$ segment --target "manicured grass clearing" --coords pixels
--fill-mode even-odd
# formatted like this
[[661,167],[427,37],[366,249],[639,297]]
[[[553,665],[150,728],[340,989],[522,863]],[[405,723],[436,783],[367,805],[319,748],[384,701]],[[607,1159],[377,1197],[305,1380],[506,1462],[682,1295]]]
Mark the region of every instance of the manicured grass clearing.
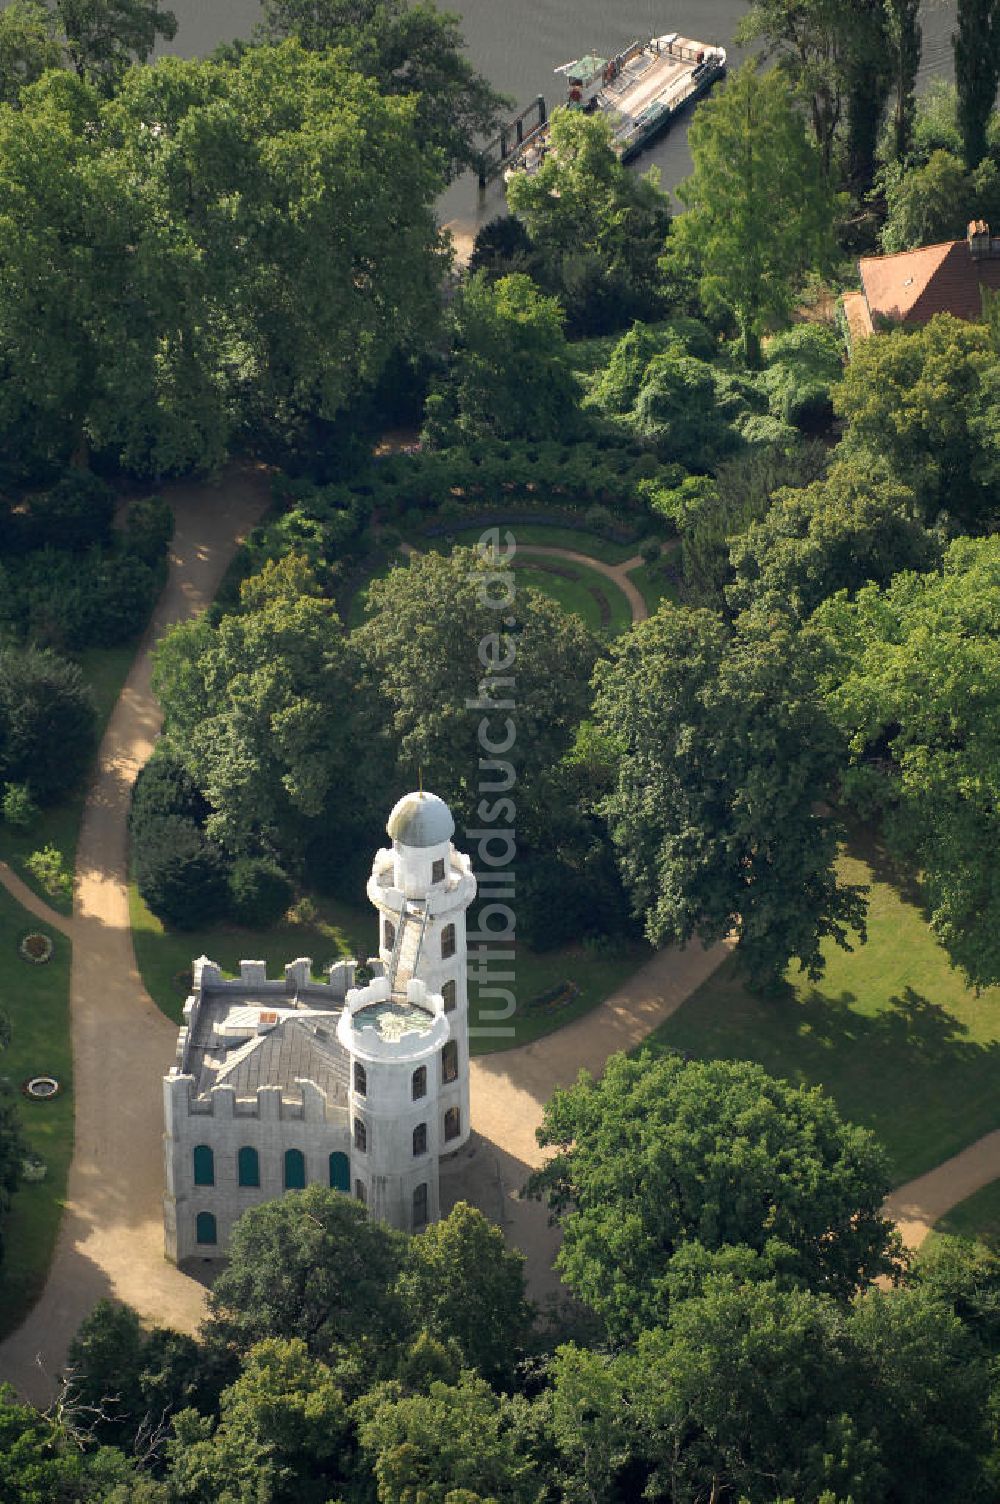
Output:
[[[43,1288],[57,1235],[73,1146],[72,1063],[68,1008],[71,945],[66,938],[36,923],[4,890],[0,891],[0,1003],[12,1023],[12,1044],[0,1054],[0,1070],[16,1091],[28,1143],[48,1167],[44,1181],[23,1185],[13,1197],[11,1213],[4,1226],[4,1259],[0,1275],[0,1337],[5,1336],[21,1322]],[[18,956],[18,944],[25,933],[35,930],[48,934],[55,944],[51,961],[41,966],[29,965]],[[19,1095],[24,1080],[43,1073],[57,1077],[63,1090],[50,1101],[32,1101]]]
[[1000,1251],[1000,1179],[980,1190],[957,1205],[935,1224],[935,1232],[980,1239],[996,1251]]
[[[65,866],[71,873],[74,867],[79,829],[88,783],[86,776],[73,794],[62,804],[43,810],[28,830],[18,831],[0,822],[0,857],[8,862],[32,889],[57,911],[68,914],[73,910],[71,896],[54,896],[44,891],[25,867],[24,862],[34,852],[51,843],[62,853]],[[99,743],[135,656],[136,643],[119,647],[89,650],[79,655],[77,660],[94,696],[97,712],[97,743]]]
[[[366,956],[377,944],[376,915],[370,907],[354,908],[322,900],[318,922],[312,926],[283,924],[266,931],[247,931],[224,925],[205,931],[167,932],[151,913],[132,884],[129,889],[131,922],[138,969],[151,996],[166,1015],[179,1023],[184,1000],[176,979],[198,955],[206,954],[230,974],[236,974],[240,958],[266,960],[270,976],[280,975],[286,963],[302,955],[313,957],[315,975],[340,955]],[[482,1054],[531,1041],[564,1026],[597,1005],[648,957],[648,949],[637,945],[614,957],[592,955],[579,945],[538,956],[523,945],[517,947],[512,965],[491,960],[488,987],[510,987],[517,999],[512,1034],[508,1022],[480,1021],[479,983],[470,979],[470,1027],[484,1026],[484,1034],[472,1036],[472,1054]],[[580,991],[570,1004],[559,1010],[529,1009],[530,1001],[565,980],[576,982]],[[484,1011],[495,1015],[504,1005],[495,998],[487,998]],[[500,973],[513,970],[514,983],[503,980]]]
[[[872,1128],[889,1151],[895,1184],[928,1170],[1000,1124],[1000,1100],[996,1087],[1000,1056],[1000,987],[975,995],[963,983],[932,936],[915,901],[884,869],[880,853],[858,841],[841,863],[845,878],[872,883],[868,944],[849,954],[828,946],[826,975],[817,986],[795,976],[777,996],[757,997],[745,991],[734,961],[727,962],[653,1036],[658,1047],[689,1051],[693,1056],[758,1060],[770,1073],[801,1083],[824,1085],[846,1118]],[[871,860],[880,876],[873,881]]]
[[[519,583],[537,590],[567,610],[577,613],[593,631],[617,635],[631,625],[631,610],[624,594],[614,582],[582,565],[554,557],[550,563],[557,568],[546,568],[547,561],[525,554],[515,561]],[[516,538],[524,546],[568,547],[604,562],[616,563],[635,555],[635,547],[610,544],[590,534],[578,535],[567,530],[538,528],[516,530]],[[445,538],[418,539],[415,545],[425,551],[447,553],[455,543],[471,543],[481,536],[481,528],[453,535],[451,541]],[[365,620],[366,586],[353,593],[346,614],[346,625],[353,630]],[[611,621],[607,628],[602,627],[600,607],[593,591],[599,591],[610,607]],[[637,584],[653,610],[660,597],[653,586],[645,586],[637,579]],[[394,561],[385,561],[372,578],[386,578]],[[661,581],[661,593],[667,593],[671,587]]]
[[[519,588],[528,587],[555,601],[567,612],[575,612],[596,634],[617,636],[631,625],[632,615],[628,600],[614,582],[582,566],[561,560],[551,560],[557,570],[548,567],[550,560],[532,560],[527,554],[515,562],[515,585]],[[604,623],[600,607],[601,596],[610,610],[610,620]]]

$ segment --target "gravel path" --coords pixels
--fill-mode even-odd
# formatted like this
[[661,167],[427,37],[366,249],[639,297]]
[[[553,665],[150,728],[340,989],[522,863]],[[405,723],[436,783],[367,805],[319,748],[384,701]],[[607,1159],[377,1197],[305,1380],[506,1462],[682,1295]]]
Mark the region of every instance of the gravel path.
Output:
[[[75,1094],[75,1146],[64,1213],[46,1288],[22,1327],[0,1346],[0,1374],[32,1402],[47,1403],[75,1329],[97,1299],[105,1295],[130,1303],[146,1318],[191,1331],[197,1326],[203,1311],[204,1288],[163,1258],[162,1078],[176,1047],[176,1027],[153,1005],[137,974],[129,925],[126,882],[126,821],[131,785],[151,751],[162,718],[151,688],[151,647],[170,625],[200,612],[211,601],[240,536],[254,524],[267,502],[264,477],[243,471],[214,486],[178,487],[170,495],[177,521],[168,580],[99,748],[97,771],[85,805],[78,848],[72,926],[59,916],[40,916],[72,935],[73,949],[70,992]],[[5,872],[0,877],[34,913],[39,900],[18,892]]]
[[518,544],[517,551],[519,555],[532,556],[544,556],[562,559],[585,567],[604,576],[616,585],[626,597],[631,608],[633,624],[646,620],[649,614],[645,600],[628,573],[642,564],[642,559],[638,555],[617,565],[608,564],[584,553],[553,546]]

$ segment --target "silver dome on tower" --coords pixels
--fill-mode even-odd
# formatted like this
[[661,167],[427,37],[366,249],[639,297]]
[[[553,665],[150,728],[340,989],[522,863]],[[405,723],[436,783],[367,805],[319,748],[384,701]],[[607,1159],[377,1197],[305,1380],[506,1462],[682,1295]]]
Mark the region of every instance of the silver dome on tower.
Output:
[[439,845],[451,840],[455,830],[454,820],[447,804],[437,796],[431,793],[420,791],[406,794],[394,805],[387,822],[386,831],[393,840],[411,848],[425,848]]

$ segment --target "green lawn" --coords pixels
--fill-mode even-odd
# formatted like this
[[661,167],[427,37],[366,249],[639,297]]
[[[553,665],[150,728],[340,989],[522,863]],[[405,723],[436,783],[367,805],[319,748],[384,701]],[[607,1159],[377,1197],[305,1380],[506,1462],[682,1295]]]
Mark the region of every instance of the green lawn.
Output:
[[[51,844],[63,854],[65,868],[71,873],[74,867],[79,828],[87,787],[86,778],[71,797],[61,804],[42,811],[28,830],[18,831],[0,822],[0,858],[6,860],[33,889],[58,911],[68,914],[72,911],[72,897],[46,893],[23,865],[33,852]],[[87,650],[78,659],[85,679],[92,689],[97,709],[97,734],[99,743],[135,656],[136,643],[119,647]]]
[[[1000,1060],[1000,988],[975,995],[961,980],[928,930],[914,898],[885,878],[877,851],[870,856],[880,874],[872,886],[868,944],[851,954],[829,946],[825,976],[817,986],[796,978],[777,996],[757,997],[744,990],[734,961],[727,962],[653,1036],[660,1046],[689,1051],[693,1056],[753,1059],[777,1076],[828,1088],[847,1118],[873,1128],[889,1151],[896,1184],[928,1170],[1000,1124],[1000,1096],[996,1090]],[[856,856],[843,859],[845,877],[872,882],[872,868]]]
[[957,1205],[935,1224],[935,1232],[980,1239],[996,1251],[1000,1251],[1000,1179],[985,1187]]
[[577,614],[593,632],[601,635],[616,636],[630,627],[632,622],[631,608],[625,595],[614,582],[587,567],[557,559],[550,561],[532,559],[526,554],[515,562],[517,586],[532,588],[558,603],[565,611]]
[[[12,1021],[12,1043],[0,1056],[0,1071],[18,1094],[28,1143],[48,1168],[44,1181],[23,1185],[13,1198],[12,1209],[4,1227],[4,1260],[0,1275],[0,1338],[18,1326],[42,1289],[57,1235],[73,1144],[72,1062],[68,1012],[70,941],[38,924],[0,888],[0,1005]],[[35,967],[19,958],[18,946],[25,933],[35,930],[50,934],[56,948],[50,962]],[[49,1101],[32,1101],[19,1095],[22,1082],[39,1073],[56,1076],[62,1087],[61,1094]]]
[[[204,952],[229,974],[236,974],[240,958],[266,960],[270,975],[280,975],[285,963],[305,954],[312,957],[316,974],[340,955],[365,956],[376,947],[377,935],[375,911],[367,906],[354,908],[322,900],[317,921],[311,926],[282,924],[266,931],[247,931],[226,925],[203,931],[170,932],[151,914],[132,883],[129,890],[131,923],[138,967],[149,993],[163,1012],[179,1023],[186,991],[186,975],[192,960]],[[507,1025],[482,1020],[482,1008],[494,1014],[499,1006],[493,997],[481,1004],[479,983],[470,979],[470,1026],[498,1031],[472,1037],[472,1054],[482,1054],[531,1041],[564,1026],[599,1003],[638,967],[649,954],[645,946],[634,946],[615,956],[592,955],[580,945],[538,955],[518,945],[512,964],[514,982],[500,980],[495,973],[508,969],[505,962],[490,963],[494,976],[486,985],[509,988],[515,993],[514,1034],[507,1033]],[[559,1008],[532,1006],[532,1000],[567,981],[579,989],[572,1001]]]

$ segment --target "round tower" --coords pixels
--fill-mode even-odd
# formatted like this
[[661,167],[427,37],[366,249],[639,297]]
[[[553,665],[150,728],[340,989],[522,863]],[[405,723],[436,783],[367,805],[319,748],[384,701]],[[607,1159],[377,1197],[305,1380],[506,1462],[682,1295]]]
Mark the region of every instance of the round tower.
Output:
[[422,791],[406,794],[392,809],[386,826],[393,845],[377,852],[366,892],[379,913],[379,955],[392,999],[404,1001],[410,981],[421,981],[430,997],[440,995],[450,1034],[434,1067],[438,1075],[441,1154],[459,1149],[469,1136],[469,1065],[466,912],[477,891],[470,859],[453,846],[454,820],[446,803],[432,793]]

